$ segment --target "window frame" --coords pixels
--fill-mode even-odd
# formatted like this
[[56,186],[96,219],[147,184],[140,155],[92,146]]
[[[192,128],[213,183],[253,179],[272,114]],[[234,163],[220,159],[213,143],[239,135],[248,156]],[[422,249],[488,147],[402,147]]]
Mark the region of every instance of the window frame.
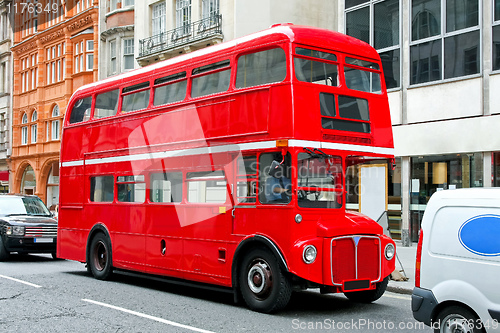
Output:
[[[402,22],[403,24],[403,0],[398,0],[399,8],[399,20],[398,25],[399,31],[398,42],[394,45],[377,49],[376,50],[379,55],[398,50],[399,54],[397,56],[399,59],[399,84],[395,87],[388,88],[385,74],[384,76],[384,83],[387,92],[401,90],[403,86],[403,63],[402,59],[403,51],[403,32],[402,34],[403,27]],[[375,47],[375,6],[386,1],[374,0],[365,0],[360,3],[344,9],[344,33],[347,34],[347,15],[352,12],[369,7],[369,39],[368,43],[374,47]],[[345,6],[345,0],[344,2],[344,8]],[[382,61],[382,67],[384,62]],[[388,71],[384,71],[384,73]]]
[[498,3],[500,8],[500,0],[493,0],[492,3],[492,28],[491,26],[492,32],[492,43],[491,48],[492,46],[491,53],[492,64],[491,67],[492,73],[500,73],[500,41],[498,42],[499,48],[498,46],[498,51],[497,58],[499,58],[499,63],[498,68],[495,69],[495,50],[494,31],[496,27],[498,29],[499,41],[500,39],[500,12],[497,19],[495,19],[495,3]]
[[[448,21],[446,0],[438,0],[440,11],[439,21],[440,25],[439,34],[415,40],[412,40],[413,32],[412,22],[413,20],[413,0],[409,4],[410,16],[409,30],[409,65],[408,72],[410,77],[409,84],[410,87],[417,87],[449,82],[471,78],[480,77],[482,72],[482,61],[483,49],[482,44],[483,40],[482,31],[482,26],[483,10],[482,1],[476,0],[478,4],[478,24],[476,25],[448,32],[447,29]],[[477,31],[479,35],[477,47],[477,65],[478,69],[477,73],[454,76],[446,78],[446,58],[445,41],[454,37],[468,34]],[[439,41],[441,46],[440,55],[440,61],[439,65],[440,75],[439,79],[422,82],[412,83],[413,77],[419,75],[419,72],[413,73],[411,52],[412,48],[427,43],[431,43]],[[429,72],[432,72],[433,68],[430,60],[429,63]]]

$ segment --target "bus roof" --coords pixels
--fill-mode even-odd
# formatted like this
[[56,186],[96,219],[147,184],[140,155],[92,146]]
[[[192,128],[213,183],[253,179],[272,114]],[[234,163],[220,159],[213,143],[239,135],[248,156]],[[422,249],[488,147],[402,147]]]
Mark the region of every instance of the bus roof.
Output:
[[227,54],[229,50],[239,47],[243,49],[255,46],[255,40],[267,37],[265,42],[283,42],[287,41],[307,45],[316,46],[353,55],[374,59],[379,59],[379,55],[369,44],[349,36],[333,31],[325,29],[313,27],[295,25],[287,23],[274,25],[270,28],[265,30],[198,50],[147,66],[114,76],[80,87],[75,92],[75,96],[77,93],[92,92],[97,85],[113,86],[113,83],[119,84],[124,80],[132,80],[135,78],[147,76],[154,73],[156,70],[185,62],[192,62],[211,54],[215,56],[220,53]]

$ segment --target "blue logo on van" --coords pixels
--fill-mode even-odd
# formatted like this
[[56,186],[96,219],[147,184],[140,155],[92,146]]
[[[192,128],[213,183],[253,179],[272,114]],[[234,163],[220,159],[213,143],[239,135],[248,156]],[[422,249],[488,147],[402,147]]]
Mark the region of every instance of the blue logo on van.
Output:
[[474,217],[463,223],[458,232],[458,236],[461,243],[467,250],[478,255],[487,256],[500,256],[500,215],[493,215],[487,214]]

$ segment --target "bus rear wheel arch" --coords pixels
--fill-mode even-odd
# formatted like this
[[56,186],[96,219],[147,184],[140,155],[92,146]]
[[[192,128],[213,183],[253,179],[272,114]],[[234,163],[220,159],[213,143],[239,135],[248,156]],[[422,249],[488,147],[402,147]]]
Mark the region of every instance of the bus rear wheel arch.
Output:
[[255,311],[266,313],[270,313],[278,311],[284,308],[288,303],[290,299],[292,291],[292,285],[287,275],[281,268],[275,255],[270,251],[264,248],[254,248],[246,253],[242,259],[239,267],[238,282],[240,292],[248,307]]
[[109,279],[112,274],[113,269],[112,264],[112,255],[111,242],[108,236],[101,232],[98,232],[92,237],[88,251],[87,256],[87,267],[88,269],[96,279],[103,280]]

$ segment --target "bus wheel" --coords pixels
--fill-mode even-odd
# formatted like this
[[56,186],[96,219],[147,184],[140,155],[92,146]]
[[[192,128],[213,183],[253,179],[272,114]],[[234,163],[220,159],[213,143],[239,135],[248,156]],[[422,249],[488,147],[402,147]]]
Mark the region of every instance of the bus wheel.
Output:
[[372,290],[362,291],[349,292],[345,292],[344,295],[350,300],[354,302],[363,303],[370,303],[375,301],[379,299],[384,293],[386,289],[388,284],[389,276],[380,282],[376,284],[376,288]]
[[102,233],[97,233],[94,237],[91,242],[89,253],[88,264],[92,273],[94,277],[100,280],[108,280],[112,273],[112,261],[111,244],[109,238]]
[[241,293],[245,301],[249,308],[255,311],[266,313],[274,312],[283,309],[288,303],[291,297],[292,289],[290,281],[280,268],[275,256],[267,250],[258,248],[250,251],[244,258],[240,267],[239,278],[239,284]]

